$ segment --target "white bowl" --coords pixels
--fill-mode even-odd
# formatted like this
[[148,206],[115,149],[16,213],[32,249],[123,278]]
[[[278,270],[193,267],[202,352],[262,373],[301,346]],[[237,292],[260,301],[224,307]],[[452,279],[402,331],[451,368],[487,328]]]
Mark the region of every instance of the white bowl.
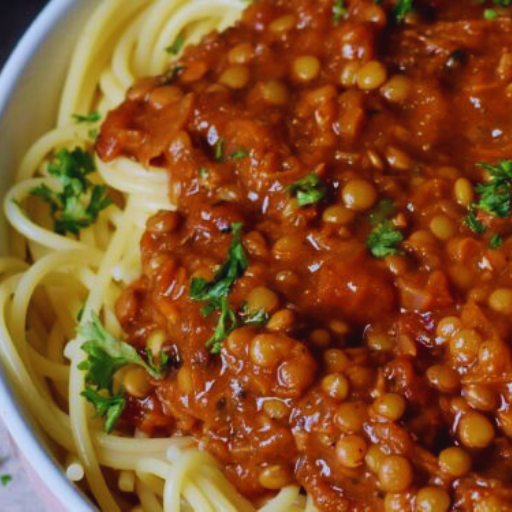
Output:
[[[84,22],[97,5],[97,0],[52,0],[22,38],[0,75],[0,199],[4,197],[24,153],[37,138],[55,124],[57,104],[72,51]],[[71,484],[42,441],[39,430],[33,422],[15,390],[6,379],[0,362],[0,414],[29,470],[38,491],[51,512],[90,512],[96,508]],[[0,254],[5,255],[7,248],[7,226],[2,214],[0,220]]]

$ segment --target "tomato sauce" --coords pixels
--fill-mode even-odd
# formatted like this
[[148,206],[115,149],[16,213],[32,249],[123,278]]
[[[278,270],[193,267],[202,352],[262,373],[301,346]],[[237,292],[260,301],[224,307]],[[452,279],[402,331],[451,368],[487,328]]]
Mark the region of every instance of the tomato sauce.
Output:
[[[286,485],[298,483],[324,511],[361,510],[512,510],[512,286],[509,159],[512,155],[512,23],[510,8],[461,0],[414,1],[413,10],[401,16],[389,0],[377,5],[371,0],[261,0],[248,6],[236,27],[206,36],[199,45],[187,47],[165,76],[145,79],[134,86],[121,106],[109,114],[96,145],[100,157],[107,161],[122,156],[168,169],[171,182],[169,194],[178,212],[160,212],[150,220],[141,243],[143,274],[118,298],[117,315],[131,343],[141,349],[158,346],[173,360],[166,379],[153,382],[154,391],[144,399],[133,398],[124,420],[152,435],[192,435],[221,462],[228,477],[244,495],[259,503]],[[226,306],[236,319],[226,320],[216,354],[206,345],[220,323],[221,309],[205,311],[208,302],[192,299],[192,279],[213,280],[235,242],[233,227],[240,223],[247,263],[225,295]],[[260,312],[264,320],[252,326],[247,317]]]

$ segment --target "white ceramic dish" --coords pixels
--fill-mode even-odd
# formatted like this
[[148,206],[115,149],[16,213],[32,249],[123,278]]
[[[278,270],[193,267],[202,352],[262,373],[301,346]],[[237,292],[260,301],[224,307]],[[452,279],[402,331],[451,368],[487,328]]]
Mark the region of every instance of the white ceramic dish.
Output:
[[[84,21],[98,4],[98,0],[51,0],[21,40],[0,75],[0,197],[2,201],[16,169],[25,151],[40,136],[55,123],[57,103],[72,50]],[[5,377],[0,363],[0,414],[10,433],[42,499],[50,512],[90,512],[95,509],[67,479],[44,445],[38,431],[17,394]],[[0,254],[6,253],[7,227],[4,217],[0,214]]]

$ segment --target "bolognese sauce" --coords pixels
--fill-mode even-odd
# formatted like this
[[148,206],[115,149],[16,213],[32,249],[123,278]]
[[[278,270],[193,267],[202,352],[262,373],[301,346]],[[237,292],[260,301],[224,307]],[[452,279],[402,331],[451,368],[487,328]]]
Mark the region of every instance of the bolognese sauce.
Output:
[[445,511],[452,509],[490,511],[512,509],[512,265],[511,209],[512,167],[512,21],[507,3],[440,0],[405,2],[362,0],[263,0],[250,4],[236,26],[189,46],[165,75],[136,83],[121,106],[108,115],[96,146],[104,161],[123,156],[168,169],[175,212],[162,211],[150,219],[141,243],[143,273],[120,297],[115,311],[132,345],[169,361],[168,377],[159,381],[148,380],[144,372],[127,372],[125,387],[132,397],[124,420],[151,435],[191,434],[220,461],[233,484],[255,503],[297,481],[321,510]]

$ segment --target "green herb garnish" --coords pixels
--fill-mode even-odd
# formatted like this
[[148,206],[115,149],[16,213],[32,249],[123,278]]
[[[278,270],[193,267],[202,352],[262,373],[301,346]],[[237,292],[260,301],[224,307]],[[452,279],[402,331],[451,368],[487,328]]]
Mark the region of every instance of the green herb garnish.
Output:
[[[105,430],[110,433],[125,407],[126,401],[122,392],[114,395],[113,388],[115,372],[126,365],[136,365],[145,369],[151,377],[158,380],[164,377],[168,369],[169,357],[164,353],[160,353],[160,359],[157,364],[148,350],[148,362],[144,361],[135,348],[123,341],[116,339],[107,332],[97,315],[93,313],[90,322],[79,327],[78,332],[85,340],[81,347],[88,357],[78,365],[78,369],[87,372],[85,376],[87,388],[80,394],[95,406],[98,415],[106,418]],[[106,391],[100,395],[99,391]]]
[[181,65],[174,65],[173,67],[163,74],[161,79],[163,84],[165,85],[169,85],[175,81],[179,76],[186,68],[185,66]]
[[[222,297],[215,307],[214,311],[220,311],[220,315],[213,336],[206,342],[206,346],[211,348],[211,354],[218,354],[221,352],[222,342],[228,337],[231,332],[237,328],[238,323],[235,311],[233,311],[229,305],[227,297]],[[211,311],[211,308],[205,308],[203,312]]]
[[230,155],[230,159],[235,160],[237,160],[245,158],[249,156],[250,155],[249,151],[248,151],[244,149],[238,149],[231,153]]
[[478,220],[476,216],[476,212],[474,207],[470,207],[469,212],[465,219],[465,224],[474,232],[478,234],[483,234],[486,230],[486,228],[482,222]]
[[367,239],[367,247],[375,258],[383,258],[387,256],[401,254],[402,252],[397,246],[403,242],[404,238],[401,232],[396,229],[389,221],[384,221],[377,226],[370,234]]
[[[497,18],[498,18],[499,14],[498,13],[495,9],[489,8],[484,10],[484,14],[483,15],[484,19],[489,20],[493,20]],[[512,0],[493,0],[493,4],[498,7],[500,8],[504,8],[509,7],[512,5]],[[477,2],[481,4],[485,3],[485,0],[480,0]]]
[[160,351],[158,358],[158,361],[155,361],[154,355],[150,349],[146,349],[146,355],[149,367],[151,368],[153,373],[157,375],[164,375],[168,370],[171,363],[171,359],[169,355],[164,351]]
[[222,162],[223,158],[224,150],[225,139],[223,138],[219,138],[221,139],[218,139],[214,146],[214,157],[215,161],[220,162]]
[[165,369],[143,360],[133,346],[110,335],[103,326],[96,314],[92,314],[92,321],[80,326],[78,331],[85,341],[80,348],[89,356],[77,367],[81,370],[86,371],[86,382],[95,386],[99,389],[105,389],[112,392],[114,374],[119,368],[131,364],[143,367],[153,379],[161,379],[165,373]]
[[91,112],[91,113],[87,115],[73,114],[72,116],[74,120],[78,123],[94,123],[100,121],[101,117],[101,115],[97,112]]
[[98,137],[99,133],[99,130],[97,129],[92,129],[88,131],[88,136],[91,140],[95,141]]
[[166,52],[172,55],[178,55],[183,47],[185,40],[184,36],[182,34],[178,34],[178,35],[175,39],[171,45],[166,48]]
[[290,195],[297,198],[297,202],[300,207],[316,204],[325,198],[327,194],[327,187],[324,181],[315,174],[312,173],[303,179],[287,187],[287,189]]
[[476,217],[476,210],[484,211],[494,217],[503,218],[507,218],[511,216],[512,169],[512,161],[504,160],[495,164],[481,163],[477,164],[478,167],[487,171],[491,177],[490,181],[482,183],[476,186],[475,190],[479,197],[477,202],[472,204],[468,215],[466,219],[466,224],[475,232],[479,234],[485,232],[485,227]]
[[100,212],[109,206],[112,202],[111,198],[107,195],[105,186],[93,185],[86,176],[94,172],[95,168],[91,154],[77,147],[72,151],[64,149],[57,152],[55,162],[48,165],[48,172],[58,180],[62,186],[61,190],[57,191],[43,184],[31,190],[31,194],[44,200],[50,207],[54,223],[54,230],[58,233],[64,235],[68,232],[78,236],[80,230],[95,223]]
[[82,320],[85,309],[85,304],[82,304],[82,305],[78,311],[76,315],[76,319],[79,324]]
[[105,430],[107,433],[111,433],[126,406],[126,400],[123,393],[111,396],[103,396],[91,388],[86,388],[81,394],[86,400],[93,404],[95,408],[97,416],[102,417],[106,417]]
[[270,318],[270,316],[265,309],[260,309],[253,311],[248,309],[247,305],[245,303],[242,309],[243,313],[242,321],[244,325],[251,326],[263,326],[267,324]]
[[1,475],[0,476],[0,482],[2,486],[2,487],[6,487],[13,479],[12,475],[8,474],[3,474]]
[[190,296],[192,300],[206,303],[201,312],[205,317],[219,310],[220,315],[214,334],[205,344],[211,348],[212,353],[220,353],[223,340],[237,327],[236,313],[229,307],[228,296],[234,284],[244,273],[248,266],[248,261],[242,244],[241,233],[242,223],[236,223],[232,225],[233,238],[229,250],[227,259],[217,271],[212,282],[202,278],[193,278],[190,287]]
[[333,11],[333,21],[335,24],[339,24],[341,20],[347,13],[348,12],[346,7],[345,4],[344,0],[335,0],[333,6],[332,13]]
[[375,226],[383,222],[389,218],[395,212],[396,206],[394,201],[388,198],[383,198],[385,199],[380,200],[369,216],[370,223]]
[[500,247],[503,243],[503,239],[499,234],[495,233],[491,238],[489,242],[489,245],[490,249],[494,250]]
[[393,10],[393,15],[396,21],[399,22],[403,21],[408,14],[413,11],[413,0],[398,0]]

